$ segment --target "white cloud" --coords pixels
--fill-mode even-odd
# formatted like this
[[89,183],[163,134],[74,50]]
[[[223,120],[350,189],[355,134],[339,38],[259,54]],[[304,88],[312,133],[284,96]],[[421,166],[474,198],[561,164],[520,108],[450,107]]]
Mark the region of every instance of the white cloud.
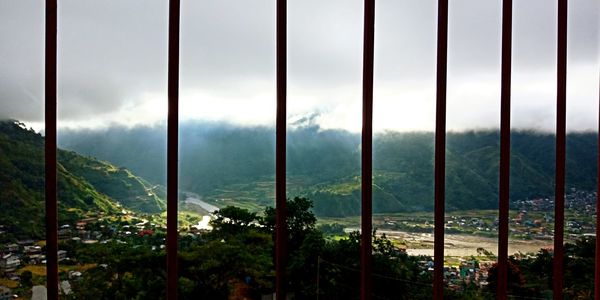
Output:
[[[65,0],[60,3],[59,26],[59,124],[70,127],[96,127],[119,123],[126,125],[149,124],[164,121],[166,114],[166,72],[167,14],[165,1],[157,0]],[[252,0],[183,1],[182,8],[181,58],[181,120],[199,119],[257,125],[273,125],[275,118],[275,11],[274,1]],[[362,32],[362,0],[304,0],[290,2],[288,6],[288,111],[290,118],[317,114],[316,120],[323,128],[343,128],[359,132],[361,128]],[[435,72],[436,0],[382,0],[377,2],[374,123],[375,130],[433,130],[435,122]],[[456,0],[450,6],[448,105],[448,130],[497,127],[499,123],[500,53],[500,0]],[[556,7],[547,5],[547,0],[519,0],[514,3],[513,86],[513,126],[554,131],[555,88]],[[43,122],[43,0],[0,1],[0,117],[10,117],[36,124]],[[594,129],[597,125],[600,13],[600,3],[596,0],[577,0],[569,4],[569,46],[568,127],[574,130]]]

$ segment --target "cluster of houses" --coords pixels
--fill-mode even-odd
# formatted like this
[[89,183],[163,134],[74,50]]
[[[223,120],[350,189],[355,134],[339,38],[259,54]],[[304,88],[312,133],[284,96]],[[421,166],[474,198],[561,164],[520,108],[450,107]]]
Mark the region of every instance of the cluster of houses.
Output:
[[445,281],[450,289],[454,289],[456,290],[462,288],[463,283],[470,284],[472,283],[479,287],[482,287],[488,284],[487,280],[488,276],[488,271],[492,263],[493,262],[481,262],[474,260],[466,259],[468,260],[461,260],[459,266],[450,266],[444,267],[444,275]]
[[[481,262],[474,259],[460,259],[459,264],[457,265],[450,265],[444,266],[444,281],[448,288],[456,290],[461,289],[466,283],[467,285],[472,283],[479,287],[487,286],[488,271],[494,262],[492,261]],[[419,262],[420,268],[425,272],[433,273],[434,269],[434,261],[430,260],[424,260]]]
[[[517,201],[511,205],[514,209],[518,209],[516,214],[509,219],[511,235],[518,238],[548,240],[553,239],[554,207],[554,198],[537,198]],[[571,238],[576,238],[582,235],[594,235],[596,228],[595,218],[596,212],[596,192],[589,192],[581,191],[571,188],[565,196],[565,207],[571,215],[570,219],[565,220],[565,231]],[[496,215],[467,216],[449,215],[445,219],[445,228],[447,233],[486,234],[494,235],[498,231],[499,221]],[[381,227],[396,230],[404,230],[412,232],[433,232],[433,226],[430,221],[416,218],[411,218],[401,221],[386,217]]]
[[45,263],[45,255],[43,255],[41,246],[35,244],[33,240],[23,240],[11,244],[5,245],[3,249],[0,249],[0,272],[3,276],[5,278],[12,280],[19,280],[19,277],[16,272],[21,265],[26,263],[31,264]]
[[[85,244],[106,243],[114,239],[118,242],[125,243],[125,239],[129,237],[141,237],[154,235],[156,230],[165,230],[166,228],[126,213],[124,217],[130,221],[126,223],[116,222],[115,223],[103,222],[103,216],[99,215],[80,220],[73,224],[64,224],[59,227],[58,235],[59,241],[63,242],[68,241]],[[46,264],[46,256],[42,247],[43,243],[36,242],[33,240],[24,240],[0,246],[0,278],[4,278],[18,283],[21,279],[17,271],[27,265]],[[0,285],[0,300],[4,300],[13,299],[14,295],[12,290],[8,287]],[[62,281],[60,287],[61,293],[65,294],[69,294],[71,289],[69,281]],[[65,250],[59,250],[57,254],[59,263],[70,259]],[[82,276],[81,272],[71,271],[68,273],[70,279]],[[153,247],[154,251],[159,247]],[[4,228],[0,226],[0,231]],[[165,246],[161,244],[161,249]]]
[[[565,209],[571,213],[573,217],[565,222],[565,230],[570,236],[575,238],[581,235],[593,234],[596,229],[595,217],[596,213],[596,202],[597,196],[596,192],[591,192],[581,191],[571,187],[565,197]],[[542,198],[521,200],[514,203],[520,210],[519,215],[513,220],[516,224],[531,228],[540,228],[537,230],[523,230],[533,238],[546,239],[551,239],[553,234],[552,228],[545,228],[543,224],[552,224],[554,221],[552,212],[554,211],[554,197]],[[543,218],[537,219],[528,218],[527,211],[534,212],[545,212]]]
[[483,218],[473,217],[449,216],[446,221],[445,228],[448,232],[452,232],[452,229],[462,229],[459,231],[463,231],[466,229],[469,231],[497,231],[497,222],[489,223],[485,222]]
[[[515,237],[522,238],[544,240],[549,240],[553,239],[553,228],[554,218],[552,212],[544,212],[543,216],[538,212],[531,214],[526,209],[522,209],[510,218],[510,234]],[[447,218],[445,226],[447,232],[454,233],[487,232],[497,232],[499,224],[499,219],[497,218],[492,222],[486,222],[481,218],[464,218],[460,216],[451,216]],[[595,222],[589,222],[583,219],[578,220],[566,220],[565,227],[565,231],[574,238],[582,234],[587,234],[595,232]]]
[[74,241],[81,242],[88,244],[96,243],[101,238],[103,234],[98,231],[93,231],[86,228],[88,224],[96,221],[96,218],[88,218],[83,220],[78,221],[74,226],[67,224],[61,225],[58,231],[58,237],[60,241],[70,240]]
[[[11,280],[18,281],[19,277],[16,270],[23,265],[27,265],[46,264],[46,257],[42,250],[41,246],[37,244],[32,240],[23,240],[11,244],[5,245],[3,249],[0,249],[0,274],[5,278]],[[68,259],[66,250],[60,250],[57,252],[59,261],[63,261]]]
[[510,233],[514,236],[542,240],[553,240],[553,225],[554,219],[551,213],[544,213],[544,216],[540,218],[531,218],[527,210],[523,209],[518,212],[516,216],[510,220],[513,225],[509,227]]
[[[46,264],[46,257],[42,250],[41,246],[32,240],[22,240],[20,241],[3,246],[0,250],[0,278],[4,278],[14,282],[20,281],[21,279],[17,271],[21,267],[25,265]],[[11,299],[15,296],[9,287],[4,286],[0,286],[0,300]],[[58,250],[58,259],[61,261],[67,259],[67,252],[64,250]]]
[[7,287],[3,286],[0,285],[0,300],[8,300],[13,298],[13,294],[11,289]]
[[156,224],[144,219],[138,218],[130,214],[121,215],[130,221],[125,223],[117,222],[105,222],[104,218],[90,217],[79,221],[72,225],[67,224],[60,226],[58,233],[59,240],[64,241],[70,241],[79,242],[85,244],[106,243],[114,239],[118,242],[124,242],[120,239],[125,239],[130,237],[137,236],[141,237],[154,235],[157,230],[166,231],[166,227]]
[[[588,215],[596,215],[596,202],[597,196],[596,192],[581,191],[571,187],[565,195],[565,208],[571,211]],[[542,198],[528,199],[515,201],[515,206],[522,210],[537,211],[553,211],[555,206],[554,201],[554,197],[540,197]]]

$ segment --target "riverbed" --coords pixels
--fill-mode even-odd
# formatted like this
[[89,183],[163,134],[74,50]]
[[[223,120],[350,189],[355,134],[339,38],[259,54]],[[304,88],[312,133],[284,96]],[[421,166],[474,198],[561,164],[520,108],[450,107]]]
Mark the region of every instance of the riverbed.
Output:
[[[497,248],[498,244],[497,238],[484,237],[475,235],[449,234],[444,234],[444,252],[445,256],[463,257],[472,255],[476,256],[480,255],[477,250],[482,248],[495,254],[498,254]],[[385,234],[389,239],[398,241],[406,244],[406,250],[409,255],[419,255],[434,256],[434,236],[430,233],[416,233],[403,231],[383,230],[378,230],[376,234],[380,235]],[[509,239],[509,244],[508,251],[509,255],[517,253],[536,253],[542,248],[552,248],[553,244],[552,240],[531,240]],[[359,228],[349,228],[347,230],[356,230]]]

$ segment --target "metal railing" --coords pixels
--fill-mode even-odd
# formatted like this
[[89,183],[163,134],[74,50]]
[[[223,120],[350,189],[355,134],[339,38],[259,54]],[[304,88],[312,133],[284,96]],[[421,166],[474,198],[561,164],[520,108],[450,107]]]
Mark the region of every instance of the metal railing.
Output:
[[167,257],[167,299],[177,299],[178,271],[177,265],[178,255],[178,190],[178,171],[179,111],[179,57],[180,13],[180,0],[169,0],[168,57],[168,106],[167,129],[167,249],[166,253]]
[[[45,146],[47,281],[48,299],[58,299],[58,246],[56,153],[57,149],[56,133],[57,37],[57,0],[46,0],[45,69]],[[177,266],[178,152],[179,52],[180,0],[169,0],[168,78],[167,209],[167,299],[177,299],[178,270]],[[372,245],[372,145],[375,0],[364,0],[362,149],[361,270],[361,299],[372,299]],[[276,295],[285,295],[286,286],[284,277],[287,254],[286,212],[286,141],[287,33],[287,0],[276,0],[276,52],[277,104],[276,129],[276,241],[275,245]],[[443,299],[444,284],[443,279],[444,243],[446,111],[448,19],[448,0],[438,0],[437,66],[435,157],[435,201],[434,216],[435,222],[433,299]],[[502,0],[501,121],[499,184],[498,286],[497,299],[507,299],[508,234],[510,163],[511,51],[512,43],[512,0]],[[555,299],[563,299],[564,216],[567,55],[567,0],[557,0],[558,5],[556,162],[553,294]],[[595,298],[600,300],[600,240],[596,239]],[[600,236],[600,226],[596,226],[597,236]],[[600,200],[596,209],[600,212]]]
[[48,299],[58,299],[58,220],[57,185],[57,0],[46,0],[45,23],[45,165],[46,231],[47,286]]

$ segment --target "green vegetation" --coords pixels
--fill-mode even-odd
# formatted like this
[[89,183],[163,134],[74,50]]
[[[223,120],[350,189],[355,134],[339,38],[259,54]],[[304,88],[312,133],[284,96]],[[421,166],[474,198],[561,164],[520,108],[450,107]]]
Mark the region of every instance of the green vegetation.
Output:
[[127,169],[114,166],[107,162],[102,162],[89,157],[84,157],[71,151],[59,151],[59,155],[58,159],[61,165],[75,175],[80,177],[89,183],[97,190],[117,201],[125,207],[137,211],[147,213],[156,213],[166,209],[165,203],[163,199],[164,193],[161,187],[157,186],[154,187],[143,179],[134,175]]
[[[204,200],[220,207],[231,205],[242,206],[257,212],[274,203],[274,129],[265,127],[239,127],[223,124],[189,122],[181,124],[181,188],[198,194]],[[301,195],[313,199],[315,214],[320,217],[338,217],[358,215],[360,211],[360,135],[340,130],[326,130],[309,126],[290,129],[288,133],[287,158],[288,167],[287,182],[289,195]],[[374,170],[373,209],[375,213],[431,211],[433,207],[433,132],[384,132],[374,136]],[[498,201],[499,132],[495,131],[448,132],[446,154],[447,210],[496,209]],[[125,166],[152,182],[161,184],[165,182],[164,127],[139,127],[128,129],[115,127],[102,131],[67,131],[62,134],[61,143],[64,147]],[[528,131],[514,131],[512,135],[511,200],[552,196],[554,176],[554,135]],[[578,190],[591,191],[595,189],[596,156],[597,142],[596,133],[570,133],[567,138],[567,185]]]
[[[182,188],[199,194],[202,199],[221,207],[211,222],[212,231],[195,228],[204,213],[187,203],[180,211],[180,298],[185,299],[257,298],[273,292],[274,278],[273,246],[275,218],[273,184],[273,137],[271,129],[212,126],[200,130],[198,124],[184,126],[182,144]],[[165,294],[164,211],[163,190],[125,169],[103,161],[60,150],[58,154],[59,202],[59,223],[73,225],[79,219],[90,217],[85,229],[104,238],[91,245],[66,238],[59,247],[69,252],[70,260],[61,264],[60,277],[65,280],[74,270],[84,274],[73,280],[73,299],[161,299]],[[302,196],[287,201],[289,252],[286,271],[290,290],[297,298],[356,299],[359,294],[360,254],[360,233],[347,233],[347,228],[358,227],[360,207],[360,148],[358,136],[347,132],[308,127],[291,130],[288,148],[288,193]],[[374,159],[374,227],[386,230],[430,233],[432,229],[433,179],[433,135],[429,133],[388,133],[376,135]],[[498,132],[448,133],[447,164],[447,203],[446,232],[494,237],[497,199]],[[44,239],[44,184],[43,137],[15,121],[0,121],[0,243],[22,239]],[[374,293],[377,298],[400,299],[429,299],[431,295],[431,257],[407,256],[402,249],[421,247],[404,240],[373,232]],[[139,128],[128,131],[103,133],[87,132],[70,133],[70,148],[131,167],[156,183],[162,183],[164,170],[164,143],[155,136],[156,129]],[[552,194],[554,136],[531,132],[514,132],[511,199],[542,197]],[[510,293],[522,297],[547,297],[551,290],[551,251],[543,249],[534,254],[521,254],[511,257]],[[594,240],[582,239],[566,245],[565,268],[565,293],[571,298],[586,297],[592,294]],[[596,138],[594,134],[581,133],[568,136],[568,185],[582,191],[594,190]],[[546,212],[533,210],[524,214],[520,209],[511,211],[512,237],[526,239],[547,235],[551,220],[546,221]],[[448,299],[486,299],[493,296],[496,270],[491,266],[486,289],[454,276],[446,294]],[[14,286],[21,295],[27,295],[31,285],[44,283],[45,269],[39,265],[26,265],[19,270],[21,283],[1,279],[0,284]],[[587,210],[567,210],[567,233],[586,233],[593,221]],[[482,248],[480,256],[470,258],[479,269],[479,260],[494,260],[493,254]],[[464,260],[448,257],[447,265],[460,269]],[[149,224],[144,233],[128,231],[138,223]],[[138,211],[137,216],[123,208]]]
[[[32,130],[25,129],[23,124],[13,121],[0,121],[0,183],[0,223],[6,232],[0,236],[2,241],[20,239],[41,238],[45,235],[44,228],[45,213],[44,202],[44,138]],[[121,210],[118,203],[128,208],[135,209],[145,212],[159,212],[164,206],[160,196],[160,191],[153,190],[148,183],[133,175],[127,170],[87,157],[83,157],[71,152],[59,150],[58,179],[59,223],[70,223],[85,216],[87,212],[100,213],[115,213]]]
[[[260,214],[234,207],[227,207],[220,210],[211,223],[214,230],[193,235],[182,232],[180,239],[179,256],[179,298],[187,299],[260,299],[261,295],[272,294],[274,290],[273,240],[274,236],[274,208],[268,207]],[[304,198],[288,199],[288,224],[289,254],[286,272],[289,284],[288,289],[298,299],[314,299],[318,295],[324,299],[358,299],[360,261],[359,256],[360,234],[355,232],[340,239],[328,239],[316,227],[316,218],[311,212],[312,202]],[[80,279],[72,280],[73,293],[70,297],[74,299],[165,299],[165,251],[152,246],[163,244],[164,233],[158,231],[155,235],[142,237],[132,236],[119,242],[114,241],[103,244],[88,245],[71,243],[62,246],[73,253],[73,264],[95,265],[84,272]],[[374,282],[374,293],[380,297],[398,299],[429,299],[431,290],[430,275],[422,272],[418,265],[419,257],[410,257],[400,252],[386,238],[377,236],[373,240],[374,254],[374,271],[379,277]]]
[[[547,299],[552,297],[552,286],[553,254],[551,250],[546,249],[542,249],[534,254],[519,255],[510,257],[509,284],[508,291],[509,295],[520,297],[542,298]],[[594,265],[595,239],[591,238],[582,238],[573,243],[565,244],[564,269],[564,286],[563,290],[565,299],[592,299],[594,292]],[[490,270],[488,280],[489,284],[487,289],[491,294],[497,286],[497,267],[495,264]]]
[[[179,298],[184,299],[257,299],[274,291],[274,209],[268,206],[261,214],[235,207],[226,207],[217,212],[211,223],[213,230],[193,233],[183,230],[180,234],[179,257]],[[337,225],[317,226],[311,201],[305,198],[288,199],[288,251],[286,274],[288,281],[288,290],[298,299],[313,299],[318,296],[323,299],[359,299],[360,237],[359,232],[341,233]],[[166,278],[165,251],[158,246],[164,245],[165,231],[158,230],[152,235],[132,235],[111,239],[106,243],[87,245],[70,241],[60,245],[72,254],[70,264],[61,268],[61,278],[66,278],[68,271],[75,270],[83,273],[83,277],[70,279],[74,292],[65,299],[164,299]],[[373,232],[373,298],[398,299],[431,299],[431,257],[406,255],[391,239]],[[447,260],[448,271],[467,272],[469,268],[477,270],[484,279],[476,279],[471,275],[447,275],[448,285],[444,295],[449,299],[494,299],[497,277],[494,254],[481,248],[477,257]],[[516,297],[547,298],[551,293],[552,252],[542,249],[537,253],[521,254],[510,257],[509,294]],[[565,246],[565,293],[571,300],[593,293],[594,239],[582,239]],[[34,281],[42,280],[43,270],[26,266],[20,272],[32,272]],[[320,228],[332,231],[326,234]],[[111,227],[108,222],[104,228]]]

